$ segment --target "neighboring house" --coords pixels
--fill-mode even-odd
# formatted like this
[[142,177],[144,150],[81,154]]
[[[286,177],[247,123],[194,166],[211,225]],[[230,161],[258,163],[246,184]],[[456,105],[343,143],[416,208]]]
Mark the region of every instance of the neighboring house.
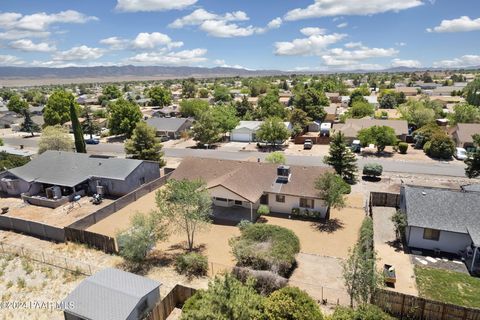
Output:
[[325,112],[326,112],[326,116],[324,120],[324,122],[331,122],[333,123],[338,117],[337,108],[338,110],[338,106],[339,105],[331,103],[330,106],[324,108]]
[[[378,96],[363,96],[364,99],[369,103],[376,108],[378,108],[379,104],[377,97]],[[350,96],[340,96],[341,106],[346,107],[347,107],[350,101]]]
[[168,118],[152,117],[145,122],[150,126],[154,127],[156,131],[157,136],[166,136],[172,139],[177,139],[181,137],[182,132],[189,130],[192,125],[192,121],[187,118]]
[[330,102],[333,103],[341,103],[341,98],[339,93],[334,93],[326,92],[325,94],[328,99],[329,97]]
[[23,117],[13,112],[8,111],[8,112],[3,113],[3,114],[0,118],[0,128],[10,128],[15,126],[16,125],[20,125],[23,121]]
[[7,146],[0,146],[0,152],[4,152],[8,154],[17,156],[22,157],[31,158],[31,157],[36,154],[34,152],[23,149],[19,149]]
[[345,123],[338,123],[333,125],[333,132],[342,132],[348,140],[352,141],[357,138],[358,134],[360,130],[374,126],[387,126],[392,128],[395,130],[395,134],[401,141],[405,141],[408,134],[408,125],[407,121],[403,120],[393,120],[371,119],[347,119]]
[[29,108],[30,113],[33,115],[37,115],[41,116],[43,113],[44,107],[46,106],[42,105],[36,106],[30,105]]
[[61,303],[65,320],[136,320],[143,319],[155,306],[160,300],[160,294],[159,289],[161,283],[135,274],[112,268],[107,268],[92,275],[81,282]]
[[480,228],[479,210],[480,206],[480,193],[475,191],[446,189],[442,188],[411,186],[406,185],[401,187],[400,200],[400,209],[407,215],[406,242],[411,249],[419,249],[456,254],[465,258],[468,269],[473,273],[480,270]]
[[475,134],[480,134],[480,124],[476,123],[459,123],[451,129],[450,134],[455,143],[457,147],[469,148],[474,147],[474,142],[472,136]]
[[152,115],[152,117],[178,117],[180,114],[180,108],[176,105],[170,105],[172,106],[167,106],[159,109],[157,110],[153,110]]
[[24,200],[30,203],[50,207],[57,207],[69,201],[76,195],[83,195],[95,193],[102,193],[106,195],[121,196],[126,194],[146,183],[160,177],[159,166],[156,162],[129,159],[111,158],[80,153],[57,151],[46,151],[23,166],[8,170],[0,173],[0,190],[10,195],[21,195]]
[[418,89],[420,88],[414,87],[396,87],[395,90],[395,92],[399,93],[402,92],[406,95],[404,96],[416,96],[418,93]]
[[[263,121],[240,121],[239,125],[234,129],[230,133],[230,141],[247,142],[256,142],[257,140],[256,134],[258,130],[263,123]],[[291,130],[292,126],[290,122],[284,122],[287,129]]]
[[218,207],[229,207],[244,208],[247,219],[255,220],[258,207],[262,204],[268,205],[272,213],[292,214],[292,209],[297,209],[316,211],[323,218],[328,218],[328,211],[325,202],[318,197],[318,192],[315,188],[315,180],[322,174],[331,170],[317,166],[308,167],[298,166],[279,166],[275,164],[255,162],[211,159],[203,158],[185,158],[171,176],[171,179],[181,180],[186,179],[192,180],[197,179],[203,180],[213,200],[214,205]]

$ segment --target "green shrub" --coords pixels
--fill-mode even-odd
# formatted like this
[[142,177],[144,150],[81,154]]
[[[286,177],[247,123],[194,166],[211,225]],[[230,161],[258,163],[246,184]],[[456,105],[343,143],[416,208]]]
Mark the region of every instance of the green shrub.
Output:
[[379,308],[373,305],[368,304],[364,304],[356,309],[345,307],[337,307],[334,312],[332,316],[330,316],[329,320],[353,320],[351,319],[358,320],[392,320],[396,319],[384,312]]
[[405,142],[400,142],[398,145],[398,149],[401,154],[406,154],[408,149],[408,144]]
[[205,276],[208,271],[208,261],[206,257],[200,254],[196,253],[189,253],[178,256],[176,260],[175,267],[178,273],[187,275],[188,276]]
[[294,215],[299,215],[300,213],[300,208],[292,208],[291,212],[293,216]]
[[378,177],[382,175],[383,169],[382,165],[375,163],[367,163],[369,164],[365,164],[363,168],[363,175],[375,177]]
[[432,136],[430,141],[425,144],[423,148],[424,152],[429,156],[434,158],[445,159],[450,159],[453,155],[455,151],[455,144],[451,138],[444,133],[440,133]]
[[401,211],[402,210],[397,210],[395,214],[391,217],[391,219],[394,224],[397,236],[399,239],[404,235],[405,229],[407,225],[407,219],[406,214]]
[[241,230],[247,227],[252,224],[252,222],[248,220],[241,220],[237,225],[237,227]]
[[257,210],[257,214],[260,215],[268,215],[270,212],[270,210],[268,206],[263,204],[262,205],[261,204]]
[[323,316],[318,304],[305,292],[295,287],[285,287],[274,292],[265,300],[264,307],[265,318],[269,320],[281,320],[285,319],[308,320],[322,320]]
[[293,267],[295,263],[295,255],[300,251],[300,243],[298,237],[291,230],[278,226],[266,224],[252,224],[241,230],[241,235],[230,240],[232,251],[237,260],[238,266],[249,267],[259,270],[269,270],[283,276],[287,275]]
[[233,267],[232,273],[235,277],[243,283],[246,284],[250,279],[254,279],[255,281],[253,285],[257,292],[263,295],[267,295],[273,292],[286,286],[288,281],[287,279],[276,274],[270,271],[264,270],[253,270],[248,268],[238,267]]

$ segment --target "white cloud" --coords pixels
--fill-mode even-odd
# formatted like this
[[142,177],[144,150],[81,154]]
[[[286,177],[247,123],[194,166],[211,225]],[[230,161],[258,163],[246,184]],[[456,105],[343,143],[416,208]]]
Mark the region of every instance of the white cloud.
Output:
[[192,50],[185,50],[177,52],[166,52],[165,50],[161,50],[156,52],[149,52],[141,53],[127,59],[126,62],[129,63],[147,65],[174,65],[178,66],[185,65],[190,65],[206,61],[207,59],[205,56],[208,50],[204,49],[197,48]]
[[55,46],[51,46],[51,45],[45,42],[35,43],[31,41],[33,40],[27,39],[21,39],[19,40],[13,41],[9,43],[10,47],[18,50],[32,52],[49,52],[54,51],[56,50]]
[[342,48],[336,48],[330,49],[324,54],[320,56],[326,66],[336,69],[353,70],[357,69],[370,70],[382,69],[384,67],[378,64],[366,63],[363,61],[374,58],[381,58],[393,56],[399,52],[392,48],[370,48],[363,45],[359,42],[356,43],[348,43],[344,46],[352,50],[346,50]]
[[74,47],[68,50],[55,53],[52,57],[54,61],[71,61],[90,60],[94,60],[99,58],[103,56],[104,50],[100,48],[93,48],[83,45],[82,46]]
[[335,43],[347,36],[344,34],[339,34],[335,33],[326,35],[318,34],[313,34],[307,38],[303,38],[295,39],[290,42],[275,42],[275,55],[320,55],[325,52],[326,48],[330,45]]
[[405,60],[396,58],[392,60],[391,65],[393,67],[402,67],[417,68],[421,67],[421,65],[420,61],[416,60]]
[[186,8],[196,3],[197,0],[143,0],[118,0],[117,2],[116,9],[120,11],[128,12],[151,11],[158,11],[177,10]]
[[186,26],[201,25],[205,21],[209,20],[232,21],[246,21],[250,19],[245,12],[241,11],[237,11],[220,15],[212,13],[200,8],[194,11],[190,14],[183,17],[177,19],[168,26],[174,28],[181,28]]
[[301,29],[300,28],[300,32],[306,36],[318,35],[322,35],[326,33],[326,29],[317,27],[306,27]]
[[248,70],[252,70],[254,69],[250,69],[238,64],[232,65],[226,63],[225,60],[221,59],[216,59],[215,61],[214,59],[214,64],[220,67],[225,68],[241,69]]
[[110,38],[101,39],[99,42],[99,43],[107,46],[112,50],[120,50],[125,49],[129,42],[128,40],[117,37],[108,37]]
[[395,46],[400,46],[400,47],[408,45],[404,42],[395,42]]
[[363,46],[362,42],[349,42],[345,44],[345,47],[350,49],[355,48],[359,48]]
[[267,28],[271,29],[275,29],[280,27],[282,23],[282,19],[279,17],[276,18],[272,20],[267,24]]
[[404,0],[400,1],[384,0],[315,0],[314,3],[305,8],[297,8],[290,11],[285,15],[285,20],[291,21],[312,18],[316,18],[328,16],[349,15],[369,15],[391,11],[399,11],[419,6],[424,3],[420,0]]
[[337,25],[337,28],[344,28],[348,26],[348,23],[346,22],[342,23],[341,23]]
[[480,66],[480,55],[463,55],[463,56],[449,60],[443,60],[434,62],[433,65],[435,67],[442,68],[458,68],[465,67]]
[[0,65],[9,66],[16,65],[20,65],[25,63],[24,61],[15,56],[11,55],[0,55]]
[[49,36],[50,32],[46,31],[38,32],[27,31],[21,30],[17,30],[13,29],[15,30],[8,30],[4,32],[0,32],[0,40],[11,40],[29,38],[45,38]]
[[184,45],[184,43],[180,41],[173,41],[168,35],[158,32],[149,33],[143,32],[138,34],[133,40],[125,39],[118,37],[114,36],[100,40],[99,43],[108,46],[110,50],[116,50],[131,49],[136,50],[141,49],[143,50],[148,49],[152,49],[160,47],[165,47],[171,49],[180,47]]
[[480,30],[480,18],[472,20],[467,16],[462,16],[456,19],[450,20],[442,20],[439,26],[432,28],[425,29],[429,32],[466,32],[471,31]]
[[236,24],[220,20],[206,20],[200,25],[200,29],[204,31],[208,34],[215,37],[229,38],[230,37],[242,37],[249,36],[256,32],[256,30],[253,26],[241,27]]

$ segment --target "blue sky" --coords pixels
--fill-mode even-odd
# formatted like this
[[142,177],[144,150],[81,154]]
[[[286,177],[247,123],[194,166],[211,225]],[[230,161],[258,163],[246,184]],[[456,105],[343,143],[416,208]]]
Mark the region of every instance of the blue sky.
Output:
[[0,0],[0,65],[15,66],[48,66],[53,67],[107,65],[184,65],[209,67],[228,66],[256,69],[301,70],[333,70],[378,69],[396,66],[425,67],[459,67],[480,65],[480,0],[289,0],[243,0],[81,0]]

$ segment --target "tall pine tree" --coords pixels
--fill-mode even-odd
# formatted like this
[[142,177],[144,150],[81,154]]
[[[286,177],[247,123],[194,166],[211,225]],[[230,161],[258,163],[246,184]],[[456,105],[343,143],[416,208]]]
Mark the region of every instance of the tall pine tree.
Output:
[[32,135],[30,136],[34,136],[34,132],[38,132],[39,130],[39,126],[32,120],[30,112],[28,110],[24,110],[23,112],[24,120],[21,127],[21,131],[28,132]]
[[70,116],[72,125],[72,129],[74,134],[75,146],[77,152],[80,153],[86,153],[86,145],[84,139],[82,128],[78,119],[74,101],[70,104]]
[[331,137],[329,155],[325,156],[324,161],[327,164],[331,165],[335,169],[336,173],[342,177],[346,181],[352,183],[356,182],[356,173],[357,171],[356,158],[349,148],[344,135],[340,131]]

